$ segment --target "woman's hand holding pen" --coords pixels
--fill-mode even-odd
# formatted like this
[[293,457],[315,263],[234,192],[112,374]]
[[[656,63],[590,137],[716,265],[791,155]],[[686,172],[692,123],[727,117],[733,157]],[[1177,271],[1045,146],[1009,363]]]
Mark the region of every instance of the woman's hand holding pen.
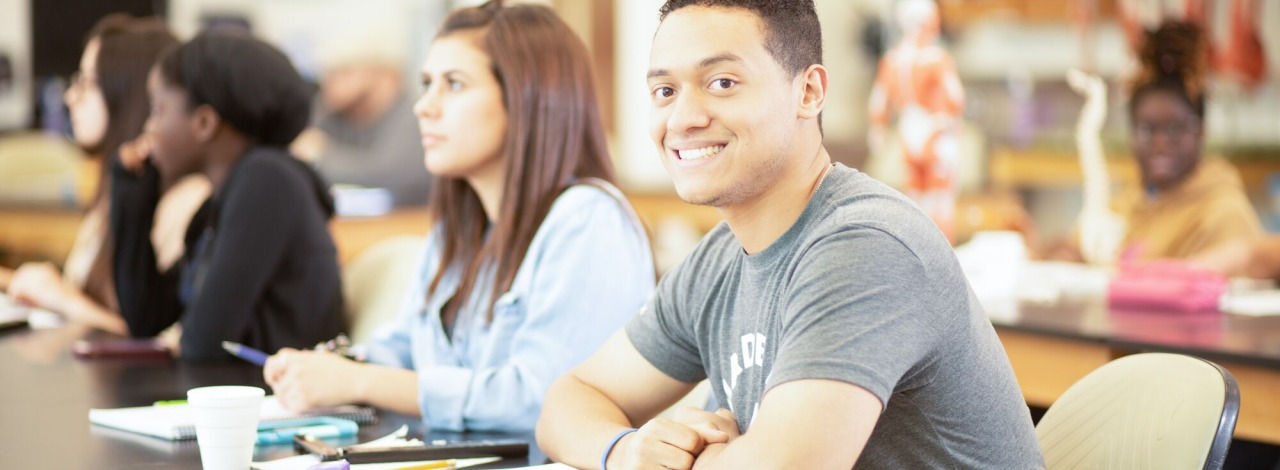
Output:
[[329,352],[296,350],[291,348],[285,348],[268,358],[263,370],[265,382],[272,387],[277,398],[288,410],[301,411],[315,408],[354,403],[359,399],[353,383],[359,383],[355,376],[361,372],[362,364]]

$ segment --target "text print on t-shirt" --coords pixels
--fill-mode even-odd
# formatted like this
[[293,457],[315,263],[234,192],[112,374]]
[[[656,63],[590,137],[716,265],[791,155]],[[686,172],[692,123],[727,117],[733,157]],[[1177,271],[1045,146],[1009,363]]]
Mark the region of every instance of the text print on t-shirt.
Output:
[[[734,407],[734,390],[737,388],[740,376],[754,367],[764,367],[767,337],[758,333],[748,333],[741,336],[741,352],[731,354],[729,358],[730,366],[730,379],[726,381],[722,379],[722,383],[729,407],[736,415],[740,412]],[[755,413],[758,409],[759,405],[758,399],[753,405],[751,420],[754,420]],[[763,382],[759,385],[763,387]]]

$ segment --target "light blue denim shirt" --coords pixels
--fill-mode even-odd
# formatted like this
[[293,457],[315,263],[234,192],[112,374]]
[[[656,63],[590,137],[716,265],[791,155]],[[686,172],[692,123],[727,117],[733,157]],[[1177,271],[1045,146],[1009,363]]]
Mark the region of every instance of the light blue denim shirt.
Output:
[[437,225],[426,240],[420,263],[395,321],[380,328],[367,350],[369,361],[418,371],[419,403],[424,421],[431,429],[529,431],[535,427],[547,388],[555,379],[590,356],[644,304],[654,288],[655,276],[648,240],[631,211],[617,198],[594,185],[575,185],[559,195],[535,235],[509,291],[497,298],[491,322],[486,321],[485,302],[478,302],[490,293],[494,273],[484,274],[460,312],[451,342],[444,334],[440,317],[441,308],[456,290],[460,280],[459,269],[450,269],[430,299],[425,293],[438,268],[444,227]]

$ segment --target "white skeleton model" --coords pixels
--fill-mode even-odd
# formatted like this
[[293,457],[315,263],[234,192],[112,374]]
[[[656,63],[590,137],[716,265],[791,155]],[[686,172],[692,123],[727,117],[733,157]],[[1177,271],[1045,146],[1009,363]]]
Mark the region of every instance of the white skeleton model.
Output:
[[1076,140],[1084,178],[1083,205],[1079,218],[1079,246],[1085,261],[1091,265],[1104,266],[1114,264],[1126,228],[1124,220],[1110,209],[1110,182],[1100,136],[1100,132],[1106,117],[1107,87],[1101,78],[1072,68],[1067,75],[1068,85],[1086,98],[1076,129]]

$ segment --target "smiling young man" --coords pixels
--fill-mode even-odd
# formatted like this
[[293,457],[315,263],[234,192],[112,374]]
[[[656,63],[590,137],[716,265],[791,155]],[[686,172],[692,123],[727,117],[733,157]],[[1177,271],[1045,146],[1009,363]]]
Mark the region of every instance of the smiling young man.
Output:
[[[965,280],[945,238],[922,212],[897,192],[853,169],[833,164],[822,143],[820,120],[829,81],[821,60],[821,31],[811,0],[670,0],[661,10],[662,21],[653,42],[648,79],[652,102],[651,133],[680,196],[688,202],[717,207],[725,219],[680,266],[669,272],[641,313],[589,360],[560,379],[549,389],[538,430],[538,442],[551,458],[581,468],[805,468],[1035,468],[1043,465],[1030,418],[1002,347]],[[717,402],[729,407],[713,413],[688,408],[669,420],[652,418],[705,378],[710,380]]]

